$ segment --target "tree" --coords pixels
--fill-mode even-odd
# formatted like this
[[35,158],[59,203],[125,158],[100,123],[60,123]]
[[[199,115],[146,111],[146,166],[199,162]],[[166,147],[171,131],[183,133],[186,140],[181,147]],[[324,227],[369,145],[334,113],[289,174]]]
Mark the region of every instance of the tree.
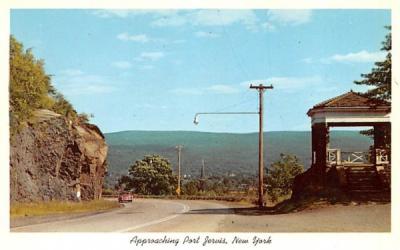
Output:
[[391,26],[385,26],[389,31],[385,38],[385,41],[382,42],[382,46],[381,50],[388,52],[384,61],[375,62],[375,66],[370,73],[365,74],[361,74],[362,80],[358,81],[355,81],[355,84],[360,85],[365,85],[374,87],[370,89],[364,95],[368,97],[379,100],[382,100],[390,102],[391,100],[391,50],[392,46],[391,35]]
[[197,195],[199,193],[200,189],[200,182],[197,180],[191,180],[189,181],[183,185],[183,191],[182,193],[186,195]]
[[44,68],[44,61],[35,59],[30,48],[24,52],[23,45],[16,40],[13,36],[10,36],[10,86],[9,90],[10,94],[9,102],[10,106],[10,113],[11,131],[15,133],[14,129],[18,127],[22,123],[26,121],[31,117],[34,110],[40,108],[50,108],[54,103],[49,94],[55,92],[55,90],[51,84],[50,76],[45,73]]
[[117,185],[115,187],[116,189],[121,190],[127,191],[133,189],[132,184],[131,178],[130,177],[126,175],[122,175],[118,180]]
[[280,196],[284,196],[290,194],[295,176],[303,172],[304,168],[299,162],[298,157],[291,155],[280,154],[280,160],[275,162],[271,164],[271,168],[267,170],[266,182],[267,186],[267,192],[270,197],[272,201],[277,201]]
[[166,159],[160,156],[156,155],[146,156],[145,155],[144,159],[136,161],[130,168],[129,171],[130,181],[128,186],[132,187],[136,193],[142,194],[159,195],[164,195],[173,194],[175,191],[177,183],[177,177],[173,175],[170,162]]
[[79,123],[83,123],[87,122],[90,116],[85,114],[78,115],[76,111],[68,100],[60,93],[54,87],[51,82],[51,76],[47,74],[44,69],[44,61],[36,59],[33,54],[31,49],[24,50],[22,43],[18,42],[12,34],[10,37],[10,65],[9,74],[10,78],[9,93],[9,105],[10,127],[11,135],[15,134],[23,124],[29,121],[36,109],[48,109],[60,114],[71,120]]
[[[380,101],[391,102],[391,65],[391,50],[392,46],[391,33],[391,26],[385,26],[389,31],[385,38],[385,41],[382,42],[382,46],[381,50],[388,52],[384,61],[375,62],[375,66],[370,73],[360,75],[365,79],[358,81],[353,81],[358,85],[365,85],[373,87],[363,94],[367,97]],[[390,148],[390,141],[391,133],[390,129],[386,129],[381,132],[385,134],[384,138],[387,138],[385,142],[387,148]],[[373,137],[374,133],[373,129],[366,130],[360,131],[360,133],[368,136]]]
[[73,107],[71,103],[65,98],[63,94],[59,93],[55,93],[53,96],[53,98],[55,102],[52,108],[53,111],[62,115],[69,119],[74,120],[75,120],[77,116],[77,112],[76,111]]

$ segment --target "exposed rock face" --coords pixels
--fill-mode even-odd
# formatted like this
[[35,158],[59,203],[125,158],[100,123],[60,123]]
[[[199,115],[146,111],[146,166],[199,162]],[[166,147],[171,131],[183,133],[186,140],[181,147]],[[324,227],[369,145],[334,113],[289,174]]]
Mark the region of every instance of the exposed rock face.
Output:
[[101,198],[102,187],[106,169],[107,146],[102,133],[95,125],[86,124],[82,125],[74,124],[57,114],[47,110],[41,110],[36,113],[37,122],[26,127],[12,138],[10,146],[10,202],[19,201],[23,202],[30,201],[71,200],[77,199],[77,191],[80,190],[82,200],[87,200]]

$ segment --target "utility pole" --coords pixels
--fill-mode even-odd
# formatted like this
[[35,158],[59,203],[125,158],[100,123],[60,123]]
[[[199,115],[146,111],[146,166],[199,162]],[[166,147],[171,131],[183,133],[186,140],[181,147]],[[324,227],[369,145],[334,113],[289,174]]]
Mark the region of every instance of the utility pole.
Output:
[[204,179],[205,177],[205,164],[204,166],[205,162],[203,158],[202,160],[202,164],[201,173],[201,179]]
[[265,90],[269,89],[273,89],[272,85],[268,86],[264,86],[261,84],[257,85],[259,86],[250,85],[251,90],[252,89],[256,89],[259,93],[259,188],[258,186],[259,192],[258,191],[259,196],[258,199],[259,207],[263,207],[264,205],[263,191],[264,165],[264,161],[263,154],[264,150],[263,141],[263,94]]
[[181,186],[181,179],[180,181],[181,177],[181,153],[183,146],[181,145],[177,145],[176,147],[178,151],[177,150],[178,154],[178,185],[176,191],[177,195],[180,196]]
[[200,187],[203,192],[205,188],[205,162],[203,158],[202,161],[202,165],[200,179]]

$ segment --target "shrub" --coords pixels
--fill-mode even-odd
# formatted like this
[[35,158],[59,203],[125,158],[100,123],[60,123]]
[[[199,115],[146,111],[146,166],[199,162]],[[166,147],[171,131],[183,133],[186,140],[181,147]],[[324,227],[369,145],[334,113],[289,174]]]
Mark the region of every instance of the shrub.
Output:
[[267,193],[270,197],[273,202],[277,201],[279,197],[289,195],[291,192],[295,176],[303,172],[304,168],[299,162],[298,157],[291,155],[280,154],[280,160],[271,164],[271,168],[267,170],[266,180],[267,188]]

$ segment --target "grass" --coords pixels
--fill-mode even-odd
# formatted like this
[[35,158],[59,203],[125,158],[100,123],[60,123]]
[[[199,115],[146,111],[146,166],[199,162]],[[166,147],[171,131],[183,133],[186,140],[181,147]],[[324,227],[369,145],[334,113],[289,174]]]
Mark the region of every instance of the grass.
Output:
[[92,201],[73,202],[65,201],[55,201],[35,203],[12,203],[10,209],[10,214],[11,218],[15,218],[27,216],[38,216],[58,214],[63,214],[87,212],[101,211],[116,208],[120,206],[117,201],[103,200],[94,200]]

